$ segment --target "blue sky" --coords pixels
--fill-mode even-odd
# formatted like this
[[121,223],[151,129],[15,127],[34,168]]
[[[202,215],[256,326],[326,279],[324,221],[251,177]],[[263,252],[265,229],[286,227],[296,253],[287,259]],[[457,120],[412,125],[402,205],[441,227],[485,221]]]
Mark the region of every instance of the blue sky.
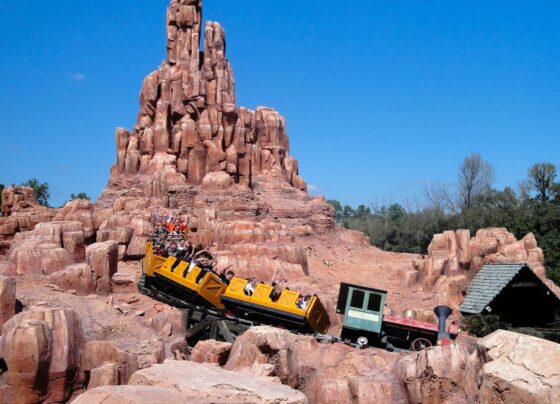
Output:
[[[278,0],[204,0],[204,18],[221,22],[227,33],[228,56],[234,67],[239,104],[253,108],[258,105],[275,106],[287,119],[292,154],[299,158],[301,173],[315,191],[348,204],[401,201],[421,196],[426,181],[454,182],[460,161],[471,152],[478,152],[496,168],[496,186],[517,185],[533,162],[545,161],[560,164],[560,1],[435,1],[312,0],[293,2]],[[114,131],[117,126],[132,127],[137,114],[139,89],[144,76],[155,69],[165,57],[165,10],[169,0],[0,1],[0,157],[0,183],[18,183],[34,177],[51,184],[53,206],[63,203],[71,193],[85,192],[96,198],[105,185],[115,157]]]

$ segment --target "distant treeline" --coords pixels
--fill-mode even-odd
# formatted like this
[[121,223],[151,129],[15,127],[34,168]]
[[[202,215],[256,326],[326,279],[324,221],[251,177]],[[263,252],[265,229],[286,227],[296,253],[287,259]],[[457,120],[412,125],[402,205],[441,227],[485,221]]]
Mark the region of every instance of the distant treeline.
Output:
[[447,230],[460,229],[469,229],[473,235],[479,228],[494,227],[505,227],[519,239],[529,232],[534,233],[539,245],[544,251],[547,276],[560,286],[560,184],[557,180],[556,166],[549,163],[537,163],[529,168],[527,176],[520,184],[517,191],[510,187],[501,190],[493,189],[494,168],[477,153],[465,158],[459,168],[458,178],[456,184],[430,184],[426,186],[423,200],[412,208],[407,205],[407,209],[396,203],[385,206],[370,206],[360,205],[355,209],[347,205],[343,206],[336,200],[327,201],[335,208],[338,222],[347,228],[361,231],[370,237],[372,244],[387,251],[418,253],[425,254],[434,234]]

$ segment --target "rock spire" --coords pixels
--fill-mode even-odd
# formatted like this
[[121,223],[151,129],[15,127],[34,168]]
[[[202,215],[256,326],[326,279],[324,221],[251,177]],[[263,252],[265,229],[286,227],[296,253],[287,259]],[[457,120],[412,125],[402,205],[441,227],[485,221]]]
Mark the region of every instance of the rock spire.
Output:
[[117,129],[117,162],[112,171],[112,177],[159,174],[164,172],[173,183],[185,183],[199,185],[207,174],[215,172],[225,172],[236,182],[251,187],[253,176],[262,174],[282,178],[295,188],[306,190],[306,184],[298,173],[298,162],[290,156],[285,119],[273,108],[259,107],[254,111],[241,107],[236,107],[235,84],[232,68],[226,56],[226,43],[224,30],[218,22],[207,22],[204,31],[204,50],[200,49],[202,21],[202,0],[172,0],[167,12],[167,57],[159,68],[145,78],[140,95],[140,109],[134,130]]

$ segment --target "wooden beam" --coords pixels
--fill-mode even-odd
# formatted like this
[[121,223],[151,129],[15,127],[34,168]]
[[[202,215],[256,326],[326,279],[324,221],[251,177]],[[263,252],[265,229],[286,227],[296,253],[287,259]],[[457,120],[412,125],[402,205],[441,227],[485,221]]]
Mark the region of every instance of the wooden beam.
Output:
[[212,319],[211,318],[207,318],[199,323],[197,325],[186,331],[186,338],[190,338],[196,335],[211,325],[212,321]]
[[229,329],[227,324],[226,321],[222,320],[217,322],[217,324],[221,334],[226,342],[232,343],[235,342],[235,338]]

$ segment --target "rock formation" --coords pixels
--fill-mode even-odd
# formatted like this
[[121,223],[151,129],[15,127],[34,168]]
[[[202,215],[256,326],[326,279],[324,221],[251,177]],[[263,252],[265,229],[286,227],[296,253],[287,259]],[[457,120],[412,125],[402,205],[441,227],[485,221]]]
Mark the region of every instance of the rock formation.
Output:
[[[305,396],[300,392],[266,378],[254,378],[228,371],[212,365],[181,361],[167,361],[163,364],[154,366],[150,368],[136,372],[131,378],[129,387],[94,389],[77,398],[76,403],[93,403],[104,402],[108,398],[113,399],[120,396],[129,400],[133,398],[136,393],[144,391],[153,398],[154,402],[166,402],[171,398],[175,398],[170,402],[205,402],[242,403],[283,403],[304,404],[308,402]],[[146,390],[137,389],[141,386]]]
[[372,395],[380,402],[406,402],[406,392],[403,385],[395,378],[391,371],[402,356],[399,354],[377,349],[358,350],[344,344],[321,344],[312,337],[295,335],[284,330],[280,330],[270,327],[257,327],[251,329],[236,340],[225,368],[255,376],[263,376],[276,377],[283,383],[302,390],[311,402],[340,403],[366,402]]
[[213,340],[199,341],[191,353],[191,361],[199,363],[215,363],[222,366],[226,364],[232,347],[232,343],[221,342]]
[[551,403],[560,402],[560,345],[552,342],[503,330],[499,330],[481,340],[479,344],[486,350],[489,362],[484,365],[481,373],[480,402],[498,402],[541,403]]
[[56,213],[54,209],[45,207],[37,203],[32,188],[28,187],[13,185],[2,190],[2,200],[0,220],[0,255],[9,248],[9,242],[17,232],[31,231],[39,223],[51,221]]
[[263,174],[274,175],[284,179],[296,188],[305,189],[305,183],[298,173],[297,161],[290,156],[285,120],[274,109],[261,107],[254,111],[236,107],[235,85],[232,68],[227,59],[225,33],[219,23],[207,22],[204,28],[204,48],[200,49],[202,30],[202,1],[172,1],[167,13],[167,58],[157,70],[149,75],[144,81],[140,95],[140,111],[133,132],[122,129],[117,129],[117,163],[113,170],[116,175],[154,174],[164,172],[169,180],[179,183],[201,184],[207,174],[219,172],[227,173],[235,182],[251,186],[256,175]]
[[9,278],[0,276],[0,336],[1,334],[1,328],[9,319],[15,315],[16,307],[16,282],[14,278]]
[[8,276],[23,275],[38,276],[51,274],[60,270],[71,264],[82,261],[85,257],[85,249],[82,224],[78,222],[49,222],[38,224],[33,231],[29,232],[18,233],[8,253],[6,261],[0,264],[0,273]]
[[333,403],[368,403],[374,398],[377,403],[500,403],[504,402],[547,403],[557,402],[560,394],[559,363],[560,345],[537,338],[500,330],[477,342],[460,341],[447,347],[435,347],[415,353],[392,353],[376,349],[358,350],[339,344],[319,344],[312,337],[296,336],[285,331],[267,327],[258,327],[252,329],[236,340],[225,368],[258,377],[266,376],[278,378],[282,383],[301,389],[310,402]]
[[523,239],[518,241],[515,236],[503,228],[479,229],[475,236],[471,238],[469,230],[447,231],[441,234],[435,234],[428,248],[428,256],[414,259],[412,269],[401,272],[404,287],[418,286],[424,290],[433,290],[440,296],[440,303],[452,306],[456,308],[461,304],[470,281],[483,265],[489,263],[527,263],[537,275],[550,284],[545,275],[544,266],[544,255],[532,233],[527,234]]
[[81,387],[83,375],[80,370],[80,352],[84,342],[84,337],[79,318],[75,312],[67,308],[47,309],[36,308],[19,314],[4,324],[0,341],[0,356],[6,365],[6,384],[0,386],[0,395],[4,402],[18,402],[27,403],[44,401],[49,402],[63,402],[68,400],[73,392]]
[[259,107],[254,111],[236,106],[235,87],[232,68],[226,57],[225,30],[216,22],[207,22],[204,28],[204,46],[200,47],[202,36],[202,2],[173,0],[167,11],[167,56],[159,68],[145,78],[140,95],[140,109],[134,130],[116,129],[117,162],[112,168],[108,185],[94,207],[93,220],[98,242],[113,240],[118,242],[119,259],[137,259],[143,257],[146,237],[152,232],[155,212],[180,214],[188,220],[191,242],[209,247],[219,258],[219,267],[231,266],[237,273],[246,275],[254,268],[259,268],[258,276],[268,280],[277,272],[293,279],[308,275],[307,255],[295,238],[302,235],[321,234],[334,230],[334,210],[322,199],[307,195],[305,182],[299,174],[298,163],[290,154],[285,119],[272,108]]
[[56,215],[53,220],[58,221],[77,221],[82,223],[85,241],[89,241],[96,235],[96,229],[94,221],[93,206],[90,201],[83,199],[75,199],[68,202],[60,209],[58,209]]

